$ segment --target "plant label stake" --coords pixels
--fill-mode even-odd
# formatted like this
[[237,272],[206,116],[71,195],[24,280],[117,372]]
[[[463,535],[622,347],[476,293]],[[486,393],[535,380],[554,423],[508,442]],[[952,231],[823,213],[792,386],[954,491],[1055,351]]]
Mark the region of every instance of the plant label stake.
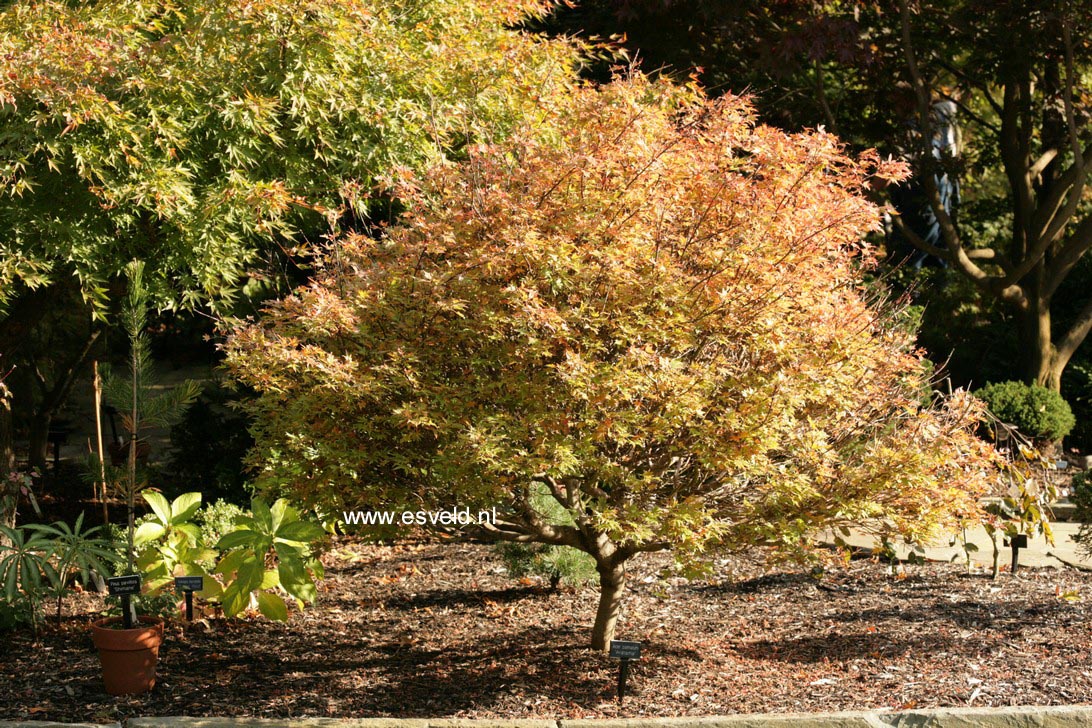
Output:
[[609,657],[621,660],[617,686],[618,703],[623,701],[626,682],[628,675],[630,660],[640,659],[641,653],[641,643],[629,641],[610,640]]
[[1018,568],[1019,550],[1028,546],[1028,538],[1026,534],[1017,534],[1007,540],[1007,544],[1012,550],[1011,574],[1015,574]]
[[123,625],[125,629],[132,629],[136,620],[133,606],[130,597],[141,592],[141,578],[139,574],[131,574],[107,579],[109,594],[120,597],[121,601]]
[[186,608],[186,618],[188,622],[193,622],[193,593],[196,591],[203,591],[203,576],[183,576],[174,578],[175,589],[184,593]]

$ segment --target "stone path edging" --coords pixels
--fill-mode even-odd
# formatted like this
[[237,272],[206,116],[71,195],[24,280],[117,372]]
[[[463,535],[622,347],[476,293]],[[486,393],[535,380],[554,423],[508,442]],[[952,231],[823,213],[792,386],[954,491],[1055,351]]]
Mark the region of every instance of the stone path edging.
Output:
[[[995,708],[945,708],[915,711],[887,712],[872,711],[813,714],[771,714],[720,716],[688,718],[638,718],[611,720],[532,720],[406,719],[384,718],[355,719],[315,718],[292,719],[160,717],[129,719],[124,728],[1069,728],[1073,726],[1092,726],[1092,706],[1024,706]],[[0,728],[122,728],[121,724],[65,724],[52,722],[0,720]]]

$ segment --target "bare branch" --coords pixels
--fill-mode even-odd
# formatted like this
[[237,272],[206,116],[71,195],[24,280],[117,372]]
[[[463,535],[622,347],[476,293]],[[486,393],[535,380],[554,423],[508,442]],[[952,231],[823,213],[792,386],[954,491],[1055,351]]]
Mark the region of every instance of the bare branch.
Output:
[[[920,153],[923,159],[932,159],[931,139],[933,134],[930,113],[930,89],[919,69],[912,41],[909,5],[907,0],[900,0],[899,5],[903,46],[908,70],[917,99],[921,144]],[[921,180],[948,251],[946,258],[977,284],[984,285],[991,277],[980,269],[967,255],[963,248],[957,231],[951,217],[944,207],[933,175],[926,171]]]
[[1065,50],[1064,60],[1065,68],[1065,91],[1063,101],[1071,148],[1078,171],[1077,173],[1079,188],[1083,188],[1084,182],[1086,165],[1084,161],[1076,123],[1072,100],[1074,92],[1074,60],[1073,45],[1068,17],[1063,14],[1062,21],[1062,27]]
[[1061,370],[1065,366],[1092,329],[1092,299],[1088,299],[1061,341],[1057,344],[1052,362],[1052,369]]
[[815,62],[817,99],[827,123],[829,132],[838,136],[838,126],[834,115],[826,97],[824,77],[821,61],[817,60]]
[[1092,163],[1092,144],[1088,144],[1084,149],[1079,159],[1079,165],[1076,159],[1073,164],[1055,180],[1045,195],[1040,199],[1031,229],[1038,231],[1041,237],[1045,231],[1059,215],[1059,211],[1065,201],[1075,199],[1070,196],[1070,189],[1078,182],[1078,178]]
[[891,218],[898,231],[916,248],[928,254],[943,260],[949,260],[949,255],[948,251],[933,245],[926,241],[908,226],[899,214],[893,214]]
[[978,81],[969,76],[965,71],[949,63],[942,59],[936,59],[938,65],[959,78],[982,93],[983,97],[998,115],[1003,115],[1003,108],[992,95],[990,91],[990,84]]
[[1033,182],[1057,156],[1059,150],[1055,148],[1051,148],[1042,154],[1036,162],[1031,165],[1027,173],[1028,181]]
[[494,523],[482,523],[468,532],[491,540],[521,543],[542,543],[552,545],[563,545],[585,550],[578,530],[573,527],[542,525],[532,526],[520,523],[498,521]]
[[1042,292],[1045,299],[1050,300],[1068,274],[1084,255],[1092,246],[1092,216],[1088,216],[1073,230],[1049,264]]

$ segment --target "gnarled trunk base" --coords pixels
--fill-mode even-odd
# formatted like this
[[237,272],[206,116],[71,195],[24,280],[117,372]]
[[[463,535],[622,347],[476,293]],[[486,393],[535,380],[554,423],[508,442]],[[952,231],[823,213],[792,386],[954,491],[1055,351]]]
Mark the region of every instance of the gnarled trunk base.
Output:
[[625,589],[625,576],[624,563],[601,564],[598,568],[600,579],[600,597],[592,634],[592,647],[597,650],[604,651],[608,650],[610,642],[614,637],[617,623],[621,610],[622,597]]

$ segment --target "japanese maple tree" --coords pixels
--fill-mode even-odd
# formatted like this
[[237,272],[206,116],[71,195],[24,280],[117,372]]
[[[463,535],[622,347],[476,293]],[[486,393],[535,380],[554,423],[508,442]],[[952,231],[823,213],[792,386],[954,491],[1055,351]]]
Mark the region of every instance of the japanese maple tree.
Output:
[[[863,237],[877,226],[880,212],[861,192],[871,175],[898,177],[904,170],[873,155],[851,160],[828,133],[790,134],[755,124],[746,100],[705,101],[693,91],[634,77],[543,105],[554,133],[529,128],[500,143],[473,145],[464,163],[440,165],[397,191],[414,204],[381,239],[347,235],[330,246],[314,282],[268,308],[264,318],[237,326],[228,345],[228,363],[238,378],[262,392],[254,410],[261,484],[332,512],[346,509],[497,508],[498,520],[463,530],[480,537],[573,546],[595,558],[602,588],[591,644],[602,650],[612,638],[621,605],[627,560],[642,552],[671,549],[681,561],[699,563],[712,551],[765,545],[800,553],[819,530],[855,523],[923,537],[959,511],[969,515],[993,468],[992,451],[972,434],[980,406],[965,394],[932,403],[920,360],[890,316],[866,302],[860,275],[872,261]],[[546,519],[531,505],[544,488],[572,517],[568,524]]]
[[538,98],[564,91],[572,81],[581,44],[537,39],[515,28],[522,19],[546,11],[543,1],[433,0],[418,3],[348,0],[303,0],[290,6],[271,0],[179,0],[84,2],[21,0],[0,6],[0,116],[5,128],[0,157],[0,352],[33,389],[10,386],[17,402],[0,391],[0,476],[13,458],[11,423],[16,408],[29,421],[30,461],[44,464],[49,426],[123,295],[126,266],[134,259],[145,261],[145,282],[154,307],[223,310],[244,293],[261,296],[287,257],[307,257],[311,242],[337,229],[362,226],[384,209],[371,194],[376,180],[456,154],[469,138],[500,134],[535,109]]

